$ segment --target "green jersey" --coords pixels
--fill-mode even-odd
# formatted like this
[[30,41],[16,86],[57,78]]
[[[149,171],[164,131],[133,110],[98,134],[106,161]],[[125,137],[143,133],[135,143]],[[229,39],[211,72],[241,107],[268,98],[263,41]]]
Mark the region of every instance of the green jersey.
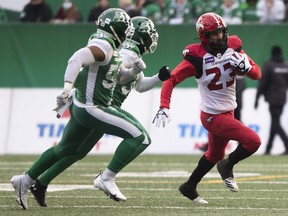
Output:
[[[129,94],[134,87],[137,80],[139,76],[136,76],[134,79],[124,84],[115,83],[115,88],[114,88],[112,105],[117,107],[121,107],[122,104]],[[126,41],[123,45],[123,46],[120,52],[121,54],[122,61],[125,68],[131,68],[134,61],[141,57],[140,52],[137,46],[132,42],[128,42]]]
[[105,57],[104,61],[96,62],[88,67],[84,67],[78,75],[74,85],[76,89],[76,97],[79,102],[86,105],[97,105],[106,107],[111,105],[113,95],[113,91],[115,86],[114,84],[120,68],[121,62],[122,64],[120,54],[116,48],[113,40],[101,33],[97,32],[90,37],[89,41],[87,46],[97,46],[105,53]]

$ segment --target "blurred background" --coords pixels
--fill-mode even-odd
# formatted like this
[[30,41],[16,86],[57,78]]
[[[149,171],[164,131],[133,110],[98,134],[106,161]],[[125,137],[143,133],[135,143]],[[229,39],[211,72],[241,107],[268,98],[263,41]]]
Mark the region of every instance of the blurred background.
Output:
[[[52,110],[56,104],[56,95],[61,91],[66,64],[70,56],[79,48],[85,46],[90,35],[96,31],[95,21],[101,12],[110,7],[119,7],[125,10],[131,17],[140,15],[149,17],[153,20],[160,35],[157,50],[151,55],[143,57],[147,65],[145,72],[146,76],[154,75],[164,64],[173,69],[182,59],[182,50],[189,44],[198,42],[195,26],[195,22],[200,15],[206,12],[213,11],[222,16],[228,25],[228,29],[230,36],[236,34],[241,38],[245,52],[261,67],[271,57],[271,47],[275,45],[282,46],[284,60],[288,59],[288,24],[287,9],[288,1],[276,0],[209,0],[205,1],[195,0],[0,0],[0,96],[1,100],[0,113],[0,154],[38,154],[58,142],[69,117],[69,112],[58,120]],[[150,133],[153,141],[152,145],[147,149],[146,154],[158,153],[163,154],[199,154],[203,152],[199,149],[207,140],[207,133],[199,121],[200,101],[195,80],[191,78],[177,86],[173,93],[171,110],[172,122],[165,128],[157,129],[152,124],[152,120],[158,109],[161,85],[151,91],[141,94],[133,92],[124,104],[124,108],[137,117]],[[263,144],[257,153],[263,155],[268,138],[271,122],[268,103],[261,96],[257,110],[254,106],[258,82],[245,78],[247,88],[243,91],[243,106],[241,110],[243,123],[255,130],[261,137]],[[113,153],[119,140],[115,137],[107,135],[97,144],[90,154],[106,154]],[[283,141],[276,135],[271,154],[282,154],[285,150]],[[288,107],[286,102],[281,117],[281,123],[287,134],[288,131]],[[227,148],[227,152],[232,151],[237,144],[232,141]]]

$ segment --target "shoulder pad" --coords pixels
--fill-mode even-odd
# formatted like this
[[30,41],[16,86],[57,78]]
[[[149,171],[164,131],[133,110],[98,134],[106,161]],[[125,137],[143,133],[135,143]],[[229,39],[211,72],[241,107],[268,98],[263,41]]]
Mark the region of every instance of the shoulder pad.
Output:
[[201,44],[191,44],[187,46],[186,46],[183,51],[182,54],[183,58],[187,58],[185,57],[189,56],[202,57],[205,53],[205,51],[203,47],[202,48]]
[[242,42],[240,38],[236,35],[231,35],[233,36],[229,36],[228,39],[228,47],[233,49],[237,51],[240,51],[242,48]]
[[122,49],[125,49],[130,50],[136,53],[138,57],[141,57],[140,51],[136,44],[130,41],[128,41],[126,40],[122,45]]

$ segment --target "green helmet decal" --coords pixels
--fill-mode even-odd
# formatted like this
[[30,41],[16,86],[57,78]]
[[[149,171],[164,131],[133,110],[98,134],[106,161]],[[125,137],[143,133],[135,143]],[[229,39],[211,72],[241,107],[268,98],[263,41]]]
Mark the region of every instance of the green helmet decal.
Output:
[[106,33],[114,40],[117,47],[118,47],[124,42],[126,38],[128,38],[132,37],[133,33],[133,28],[130,17],[129,16],[124,10],[117,8],[111,8],[106,10],[99,16],[99,17],[96,23],[97,27],[97,29],[102,31]]
[[142,54],[153,53],[156,49],[159,36],[154,24],[151,20],[145,17],[141,16],[137,16],[132,18],[131,19],[134,29],[134,34],[131,39],[134,43],[135,42],[139,49],[141,53]]

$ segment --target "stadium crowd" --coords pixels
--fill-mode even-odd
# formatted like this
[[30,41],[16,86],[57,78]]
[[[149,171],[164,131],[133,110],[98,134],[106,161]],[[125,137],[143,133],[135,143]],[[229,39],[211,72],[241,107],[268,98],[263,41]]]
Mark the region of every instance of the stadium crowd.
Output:
[[[223,17],[226,23],[230,25],[237,24],[255,23],[272,24],[282,23],[288,21],[288,0],[117,0],[118,7],[126,11],[130,17],[140,16],[144,16],[151,19],[156,24],[169,24],[173,25],[195,23],[199,16],[204,13],[212,11]],[[91,6],[90,11],[81,11],[76,2],[72,0],[64,0],[56,11],[53,12],[50,5],[49,0],[32,0],[27,4],[25,5],[20,15],[19,20],[23,22],[44,22],[63,23],[86,22],[94,22],[103,11],[114,6],[115,0],[95,0],[95,4]],[[0,19],[3,23],[8,20],[5,16],[5,11],[0,10]],[[83,16],[83,14],[88,14],[88,16]]]

